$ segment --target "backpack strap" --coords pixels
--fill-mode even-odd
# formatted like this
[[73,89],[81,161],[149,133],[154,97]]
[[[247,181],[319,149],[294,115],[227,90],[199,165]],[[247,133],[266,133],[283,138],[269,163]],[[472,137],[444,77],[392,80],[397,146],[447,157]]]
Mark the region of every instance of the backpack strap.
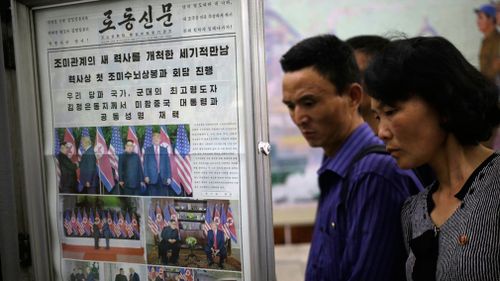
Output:
[[[347,170],[347,174],[348,176],[351,171],[351,170],[355,163],[356,163],[367,155],[372,153],[379,154],[388,154],[384,145],[369,145],[360,150],[352,159],[346,169]],[[341,198],[344,203],[345,201],[347,196],[348,190],[348,183],[347,179],[343,182],[341,192]]]

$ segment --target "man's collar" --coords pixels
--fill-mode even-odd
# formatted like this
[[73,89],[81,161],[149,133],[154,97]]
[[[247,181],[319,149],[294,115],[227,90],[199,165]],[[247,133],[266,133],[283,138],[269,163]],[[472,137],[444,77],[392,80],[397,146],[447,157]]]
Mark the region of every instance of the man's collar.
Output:
[[362,148],[372,144],[384,144],[380,139],[376,137],[372,130],[366,122],[364,123],[357,127],[346,139],[339,149],[336,154],[330,157],[324,157],[320,169],[318,170],[318,174],[321,174],[328,170],[332,171],[342,177],[346,176],[348,171],[347,170],[349,164],[353,158]]

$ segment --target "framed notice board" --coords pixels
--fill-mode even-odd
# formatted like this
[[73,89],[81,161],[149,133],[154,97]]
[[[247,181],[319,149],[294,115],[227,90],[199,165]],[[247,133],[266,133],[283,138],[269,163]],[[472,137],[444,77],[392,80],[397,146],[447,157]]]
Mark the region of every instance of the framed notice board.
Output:
[[180,0],[66,1],[13,1],[14,28],[19,94],[18,102],[23,111],[20,124],[25,171],[30,231],[37,234],[32,240],[35,275],[40,280],[171,280],[274,280],[274,266],[269,167],[266,146],[268,136],[263,45],[262,5],[260,1],[230,0],[184,1]]

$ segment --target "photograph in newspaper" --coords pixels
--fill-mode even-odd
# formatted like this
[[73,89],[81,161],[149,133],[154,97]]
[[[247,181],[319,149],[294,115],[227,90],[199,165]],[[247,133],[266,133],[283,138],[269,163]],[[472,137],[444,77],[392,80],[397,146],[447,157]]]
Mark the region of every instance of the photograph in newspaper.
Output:
[[181,199],[147,198],[145,204],[148,209],[146,233],[147,263],[174,266],[217,269],[236,271],[241,271],[240,245],[238,241],[238,223],[233,220],[238,215],[239,209],[235,201],[225,200],[195,200]]
[[68,195],[60,197],[61,210],[59,223],[61,234],[62,254],[64,258],[88,260],[145,263],[144,237],[143,232],[144,227],[143,204],[142,200],[137,197],[97,196],[77,196]]
[[193,197],[192,171],[190,150],[189,125],[175,125],[122,126],[106,127],[60,128],[56,129],[54,139],[54,149],[58,191],[62,193],[93,194],[108,194],[134,196],[156,196]]
[[147,267],[143,265],[126,263],[104,263],[103,269],[104,275],[104,281],[139,281],[146,280],[147,272]]
[[62,278],[63,281],[79,281],[83,280],[88,281],[93,281],[104,280],[102,270],[103,264],[99,262],[80,261],[67,259],[63,262],[62,269],[63,267]]

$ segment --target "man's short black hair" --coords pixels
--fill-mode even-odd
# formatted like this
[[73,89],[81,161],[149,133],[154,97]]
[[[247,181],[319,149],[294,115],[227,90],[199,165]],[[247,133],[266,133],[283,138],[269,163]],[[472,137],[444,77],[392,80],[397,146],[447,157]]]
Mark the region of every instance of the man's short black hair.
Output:
[[375,35],[361,35],[359,36],[352,37],[346,40],[346,43],[350,45],[355,51],[361,52],[371,57],[373,57],[381,52],[391,41],[381,36]]
[[398,102],[405,101],[415,96],[420,97],[440,114],[442,128],[446,131],[452,133],[462,145],[474,145],[486,140],[491,136],[493,129],[500,123],[499,95],[498,88],[465,59],[458,49],[447,40],[441,37],[417,37],[392,42],[373,61],[365,73],[365,81],[369,95],[381,102],[393,106]]
[[336,35],[319,35],[305,39],[295,45],[283,55],[280,61],[283,72],[291,72],[300,70],[305,68],[312,67],[321,75],[333,84],[340,95],[346,88],[349,85],[356,82],[360,83],[360,77],[359,70],[354,57],[352,48],[346,43],[337,38]]
[[134,140],[130,139],[128,139],[127,138],[126,143],[131,142],[133,144],[135,144]]

